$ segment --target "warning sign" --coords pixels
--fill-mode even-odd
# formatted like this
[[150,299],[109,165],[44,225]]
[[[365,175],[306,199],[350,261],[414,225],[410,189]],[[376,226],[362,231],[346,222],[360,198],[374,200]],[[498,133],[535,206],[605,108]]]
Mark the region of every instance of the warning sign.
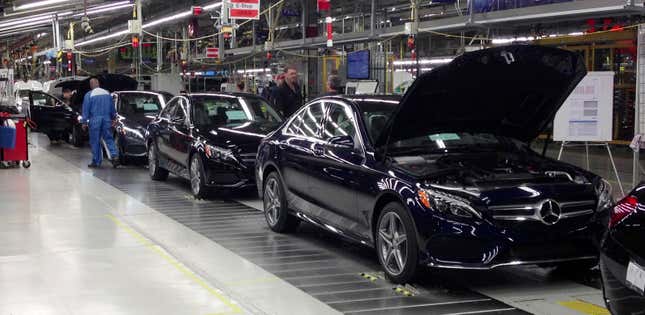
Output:
[[229,19],[254,19],[259,20],[260,6],[260,0],[230,0]]

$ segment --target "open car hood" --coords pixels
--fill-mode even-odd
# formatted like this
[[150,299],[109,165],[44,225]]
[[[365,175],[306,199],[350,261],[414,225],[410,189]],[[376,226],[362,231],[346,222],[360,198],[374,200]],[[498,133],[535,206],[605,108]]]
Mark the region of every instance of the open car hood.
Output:
[[481,50],[461,55],[448,64],[437,68],[418,77],[407,91],[382,135],[376,142],[377,147],[386,146],[396,141],[446,132],[484,132],[510,137],[527,142],[532,140],[547,126],[563,103],[586,73],[584,62],[578,54],[565,50],[541,46],[519,45],[512,45]]
[[[110,92],[130,90],[137,90],[138,84],[136,80],[126,75],[114,74],[100,74],[96,76],[100,83],[100,87]],[[91,78],[87,78],[81,81],[69,81],[69,87],[73,86],[77,91],[72,103],[79,106],[82,102],[85,94],[90,90],[89,82]]]

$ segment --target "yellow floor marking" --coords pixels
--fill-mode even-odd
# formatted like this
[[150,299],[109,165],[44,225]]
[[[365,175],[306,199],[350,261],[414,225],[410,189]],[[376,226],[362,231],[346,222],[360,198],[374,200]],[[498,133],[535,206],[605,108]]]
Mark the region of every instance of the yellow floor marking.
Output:
[[593,315],[610,315],[610,312],[606,308],[590,303],[579,300],[574,300],[572,301],[564,301],[557,303],[563,306],[575,310],[584,314]]
[[202,279],[178,261],[168,254],[160,247],[152,242],[120,220],[113,215],[109,214],[105,216],[111,220],[119,227],[132,236],[149,249],[153,251],[194,282],[210,293],[220,301],[231,309],[231,312],[217,313],[218,314],[238,314],[242,312],[241,308],[234,302],[223,295],[216,289],[212,287]]

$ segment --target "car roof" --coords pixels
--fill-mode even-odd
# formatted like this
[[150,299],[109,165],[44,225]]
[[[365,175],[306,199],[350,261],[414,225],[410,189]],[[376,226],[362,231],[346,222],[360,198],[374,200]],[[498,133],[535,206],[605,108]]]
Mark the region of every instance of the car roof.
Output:
[[200,93],[190,93],[183,95],[187,97],[196,96],[216,96],[233,97],[231,96],[238,97],[249,97],[262,98],[262,96],[256,94],[240,92],[204,92]]
[[358,95],[342,95],[324,96],[316,99],[335,99],[347,101],[355,103],[361,111],[368,111],[374,107],[385,108],[391,108],[393,109],[397,107],[401,99],[401,95],[387,95],[365,94]]

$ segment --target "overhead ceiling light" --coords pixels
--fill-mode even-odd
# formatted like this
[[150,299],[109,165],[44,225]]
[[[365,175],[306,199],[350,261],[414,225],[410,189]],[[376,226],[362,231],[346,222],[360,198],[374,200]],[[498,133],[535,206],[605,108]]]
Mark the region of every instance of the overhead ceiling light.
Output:
[[130,3],[128,2],[130,1],[123,1],[126,2],[119,5],[115,5],[113,4],[111,5],[98,7],[89,9],[86,13],[79,13],[74,15],[75,17],[82,16],[86,14],[89,15],[93,15],[99,13],[117,10],[119,9],[126,8],[134,6],[134,4]]
[[[51,23],[51,19],[53,19],[55,15],[49,14],[47,15],[41,15],[36,17],[24,19],[16,19],[5,22],[0,24],[0,28],[5,29],[12,29],[21,28],[25,26],[30,26],[34,25],[47,23]],[[74,12],[68,10],[67,12],[63,12],[56,14],[60,17],[70,15]]]
[[41,1],[38,1],[24,4],[14,8],[15,11],[28,9],[45,6],[64,2],[68,2],[70,0],[45,0]]
[[[157,20],[151,21],[142,25],[142,28],[147,28],[155,26],[192,15],[192,10],[187,10],[187,11],[176,14],[166,17],[161,18]],[[127,29],[115,33],[111,33],[107,35],[98,37],[88,40],[77,43],[75,46],[79,47],[109,39],[124,35],[128,33]],[[221,6],[222,1],[210,4],[203,7],[203,10],[206,11],[212,10]]]

